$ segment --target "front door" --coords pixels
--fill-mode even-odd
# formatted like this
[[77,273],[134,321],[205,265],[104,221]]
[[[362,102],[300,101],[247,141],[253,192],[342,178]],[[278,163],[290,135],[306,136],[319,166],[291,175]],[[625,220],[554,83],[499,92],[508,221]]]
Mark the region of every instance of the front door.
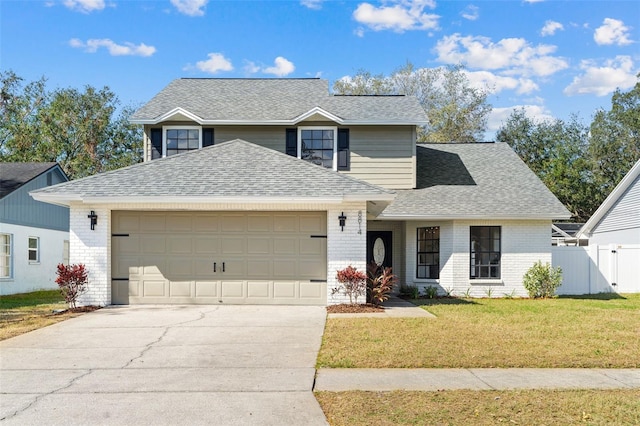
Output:
[[370,263],[373,261],[380,266],[385,267],[392,267],[392,231],[367,231],[367,262]]

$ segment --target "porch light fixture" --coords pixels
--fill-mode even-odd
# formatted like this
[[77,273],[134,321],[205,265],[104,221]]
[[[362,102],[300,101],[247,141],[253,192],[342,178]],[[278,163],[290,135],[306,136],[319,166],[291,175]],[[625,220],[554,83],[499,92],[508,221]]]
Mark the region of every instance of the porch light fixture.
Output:
[[339,217],[338,216],[339,222],[339,226],[341,227],[342,233],[344,230],[344,228],[347,217],[343,214],[345,213],[343,211]]
[[90,224],[91,230],[95,230],[95,226],[97,225],[97,221],[98,217],[95,213],[96,212],[92,210],[90,213],[91,214],[87,216],[90,220]]

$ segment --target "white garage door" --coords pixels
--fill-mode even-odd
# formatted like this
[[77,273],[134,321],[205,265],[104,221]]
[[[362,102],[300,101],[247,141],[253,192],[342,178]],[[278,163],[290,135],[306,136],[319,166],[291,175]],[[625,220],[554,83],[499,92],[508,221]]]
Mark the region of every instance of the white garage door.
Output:
[[112,214],[112,304],[168,303],[173,304],[289,304],[326,305],[326,212],[154,212],[116,211]]

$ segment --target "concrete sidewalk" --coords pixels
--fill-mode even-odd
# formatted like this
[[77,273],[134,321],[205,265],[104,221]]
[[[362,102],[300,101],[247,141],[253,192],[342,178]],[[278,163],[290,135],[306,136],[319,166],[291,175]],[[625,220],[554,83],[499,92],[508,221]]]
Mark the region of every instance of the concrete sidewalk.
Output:
[[470,369],[336,369],[325,368],[317,371],[314,391],[345,391],[350,390],[383,391],[403,390],[422,391],[453,390],[459,389],[484,390],[537,389],[640,389],[640,369],[544,369],[526,368],[488,369],[482,368]]

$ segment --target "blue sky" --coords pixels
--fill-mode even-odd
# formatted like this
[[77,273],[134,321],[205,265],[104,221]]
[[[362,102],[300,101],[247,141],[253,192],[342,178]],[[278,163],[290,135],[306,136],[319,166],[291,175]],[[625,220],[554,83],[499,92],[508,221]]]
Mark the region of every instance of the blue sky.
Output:
[[525,107],[530,116],[538,118],[555,117],[565,119],[575,112],[588,124],[596,108],[609,108],[611,95],[616,88],[627,90],[635,85],[640,68],[640,1],[533,1],[449,1],[421,0],[353,1],[314,0],[250,1],[186,0],[147,1],[81,0],[19,1],[4,0],[0,4],[0,69],[11,69],[29,82],[45,75],[50,89],[58,87],[109,86],[124,104],[143,104],[176,77],[320,77],[333,82],[365,69],[374,74],[388,74],[410,60],[417,68],[465,64],[470,81],[479,86],[488,85],[493,112],[489,121],[488,139],[515,107]]

